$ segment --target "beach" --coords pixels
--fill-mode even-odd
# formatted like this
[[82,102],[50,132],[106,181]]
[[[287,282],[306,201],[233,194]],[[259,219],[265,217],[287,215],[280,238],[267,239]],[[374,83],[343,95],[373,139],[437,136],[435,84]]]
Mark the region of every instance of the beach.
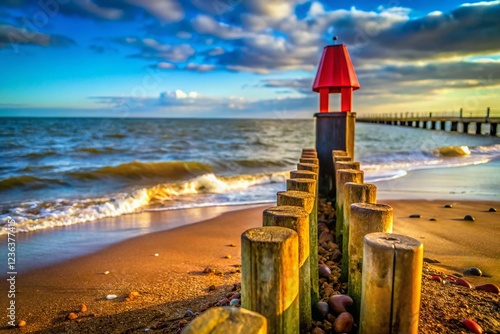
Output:
[[[14,332],[55,333],[87,333],[104,332],[109,333],[142,332],[147,328],[183,317],[187,310],[198,312],[209,304],[214,303],[231,290],[234,283],[240,282],[240,234],[247,229],[262,225],[262,212],[269,204],[250,208],[240,208],[208,220],[164,231],[156,232],[125,240],[93,253],[27,272],[20,272],[16,284],[17,318],[27,320],[27,327],[7,331]],[[465,277],[474,285],[486,283],[500,284],[500,272],[499,267],[500,251],[498,247],[499,234],[497,213],[487,212],[490,207],[500,208],[500,201],[462,201],[386,200],[380,202],[391,205],[394,209],[394,232],[412,236],[424,242],[424,256],[434,262],[432,266],[453,274],[462,274],[465,269],[473,266],[483,269],[484,277]],[[172,212],[143,213],[141,219],[161,220],[168,221]],[[65,320],[67,315],[78,310],[81,304],[86,304],[88,311],[80,314],[77,320]],[[465,214],[472,214],[477,221],[470,222],[462,220]],[[139,296],[129,301],[124,300],[133,291],[139,292]],[[217,274],[203,274],[206,267],[216,270]],[[117,294],[116,300],[105,300],[108,294]],[[408,215],[419,213],[422,218],[414,219]],[[444,208],[444,204],[452,204],[454,208]]]

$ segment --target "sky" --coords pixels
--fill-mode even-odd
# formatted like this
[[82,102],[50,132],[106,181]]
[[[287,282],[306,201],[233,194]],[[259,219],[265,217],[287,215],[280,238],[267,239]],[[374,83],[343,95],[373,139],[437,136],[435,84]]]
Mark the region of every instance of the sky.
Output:
[[[0,0],[0,116],[53,117],[138,117],[311,118],[318,111],[319,97],[311,88],[324,46],[331,44],[333,35],[348,48],[361,88],[353,93],[353,111],[359,114],[436,111],[500,109],[500,1],[465,2],[452,0],[434,1],[386,1],[224,0]],[[339,94],[331,94],[330,111],[339,111]]]

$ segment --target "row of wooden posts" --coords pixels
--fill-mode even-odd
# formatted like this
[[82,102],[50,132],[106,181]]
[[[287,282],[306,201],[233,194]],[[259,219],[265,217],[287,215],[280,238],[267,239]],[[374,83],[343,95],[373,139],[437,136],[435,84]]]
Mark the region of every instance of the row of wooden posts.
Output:
[[[211,309],[193,321],[184,329],[183,334],[200,333],[306,333],[312,325],[312,312],[319,300],[317,208],[318,204],[318,161],[315,149],[303,149],[299,163],[286,182],[287,190],[277,193],[277,205],[263,211],[263,227],[250,229],[244,232],[241,237],[242,269],[241,294],[242,308],[221,307]],[[335,169],[336,199],[336,241],[343,253],[340,280],[348,283],[348,292],[355,302],[351,311],[360,324],[359,333],[417,333],[422,269],[423,247],[419,241],[403,235],[392,234],[393,211],[390,206],[376,203],[376,187],[372,184],[365,184],[359,162],[355,162],[343,151],[332,151],[332,157]]]

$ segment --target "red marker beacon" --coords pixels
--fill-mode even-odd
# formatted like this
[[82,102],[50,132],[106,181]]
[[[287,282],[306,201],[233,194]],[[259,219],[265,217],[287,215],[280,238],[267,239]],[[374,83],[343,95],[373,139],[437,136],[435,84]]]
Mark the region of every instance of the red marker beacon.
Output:
[[324,48],[315,79],[312,90],[320,94],[320,113],[329,112],[329,93],[341,93],[341,112],[352,112],[352,91],[360,88],[347,48],[343,43],[338,45],[329,45]]
[[[312,90],[320,94],[320,100],[319,113],[315,113],[316,123],[316,148],[319,164],[318,186],[320,195],[333,199],[336,193],[335,176],[332,155],[332,150],[343,150],[354,160],[354,145],[355,123],[356,114],[352,110],[352,91],[360,88],[347,48],[344,44],[335,44],[324,47],[322,55],[313,85]],[[341,110],[330,112],[329,107],[329,93],[341,93]],[[334,42],[338,38],[334,37]]]

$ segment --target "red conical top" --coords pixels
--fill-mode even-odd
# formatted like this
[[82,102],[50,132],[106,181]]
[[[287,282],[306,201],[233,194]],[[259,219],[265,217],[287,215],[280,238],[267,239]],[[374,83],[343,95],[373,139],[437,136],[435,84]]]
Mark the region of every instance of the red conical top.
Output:
[[322,56],[314,82],[312,90],[316,92],[319,92],[321,88],[328,88],[330,93],[340,93],[342,88],[351,87],[353,91],[360,88],[347,48],[343,43],[338,45],[329,45],[324,48]]

